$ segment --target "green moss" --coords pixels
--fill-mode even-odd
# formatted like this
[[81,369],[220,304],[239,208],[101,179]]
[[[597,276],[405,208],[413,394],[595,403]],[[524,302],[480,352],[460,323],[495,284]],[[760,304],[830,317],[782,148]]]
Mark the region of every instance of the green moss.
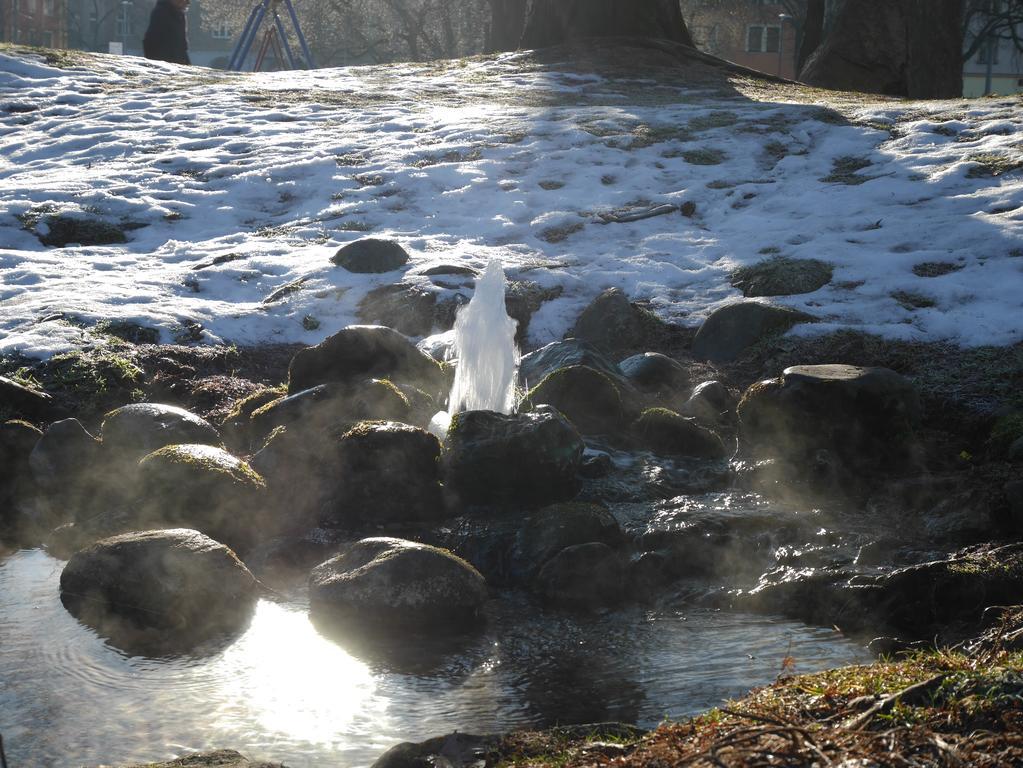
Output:
[[174,481],[173,469],[177,467],[185,467],[199,470],[203,473],[213,474],[228,478],[234,483],[261,488],[266,488],[265,480],[243,460],[230,461],[225,458],[229,455],[215,449],[206,450],[208,446],[192,446],[172,445],[161,448],[145,457],[139,463],[139,467],[149,467],[166,476],[169,481]]
[[237,401],[223,419],[223,423],[247,419],[258,409],[285,396],[287,388],[284,384],[276,387],[262,389],[247,396]]

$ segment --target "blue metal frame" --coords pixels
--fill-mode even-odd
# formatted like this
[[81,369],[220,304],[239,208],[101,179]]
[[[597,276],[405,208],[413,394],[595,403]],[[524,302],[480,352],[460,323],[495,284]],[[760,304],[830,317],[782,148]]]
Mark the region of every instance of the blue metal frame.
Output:
[[[314,68],[313,59],[291,0],[260,0],[250,13],[242,33],[228,63],[228,70],[240,72],[259,31],[268,14],[273,18],[273,25],[266,33],[272,35],[276,34],[281,42],[291,68],[296,70],[303,65],[306,69]],[[277,6],[282,3],[286,8],[294,31],[301,47],[305,62],[296,59],[288,42],[284,25],[277,11]]]

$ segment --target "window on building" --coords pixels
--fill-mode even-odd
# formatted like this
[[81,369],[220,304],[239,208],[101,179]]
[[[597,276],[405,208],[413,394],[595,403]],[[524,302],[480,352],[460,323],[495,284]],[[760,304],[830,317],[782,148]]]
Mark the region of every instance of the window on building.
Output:
[[985,65],[989,63],[994,64],[999,64],[999,49],[998,40],[987,40],[980,48],[977,55],[977,63]]
[[226,40],[231,39],[231,32],[226,22],[222,21],[211,29],[211,37],[215,39]]
[[117,28],[117,36],[123,40],[132,34],[132,29],[131,6],[122,2],[118,11],[116,24]]
[[56,15],[56,0],[43,0],[43,11],[44,15],[48,16],[52,16]]
[[781,30],[780,26],[750,25],[747,31],[747,52],[772,52],[777,53],[779,50],[781,35]]

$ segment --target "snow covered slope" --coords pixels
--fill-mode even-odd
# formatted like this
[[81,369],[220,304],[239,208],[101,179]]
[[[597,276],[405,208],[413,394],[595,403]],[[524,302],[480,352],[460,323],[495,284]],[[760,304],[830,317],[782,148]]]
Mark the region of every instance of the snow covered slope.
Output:
[[[847,327],[904,339],[946,339],[967,345],[1012,343],[1023,339],[1023,169],[1023,104],[1017,99],[946,102],[857,101],[785,85],[767,86],[736,77],[714,84],[661,68],[652,74],[543,64],[528,53],[435,64],[239,75],[113,56],[82,54],[63,69],[10,47],[0,49],[0,354],[48,355],[80,345],[98,320],[124,320],[159,329],[164,342],[187,329],[208,342],[316,341],[356,320],[358,302],[374,287],[403,280],[440,293],[449,289],[418,273],[442,263],[482,267],[490,258],[500,258],[512,277],[564,288],[560,297],[545,304],[529,327],[534,346],[560,337],[601,289],[617,285],[670,321],[696,325],[715,308],[742,296],[728,281],[733,269],[777,255],[825,260],[836,267],[831,284],[811,294],[763,299],[808,311],[824,321],[799,333]],[[398,240],[413,256],[405,274],[353,275],[329,262],[337,247],[367,235]],[[127,243],[50,248],[39,241],[57,212],[112,224],[126,231]],[[694,216],[674,212],[629,223],[605,223],[605,215],[695,202]]]

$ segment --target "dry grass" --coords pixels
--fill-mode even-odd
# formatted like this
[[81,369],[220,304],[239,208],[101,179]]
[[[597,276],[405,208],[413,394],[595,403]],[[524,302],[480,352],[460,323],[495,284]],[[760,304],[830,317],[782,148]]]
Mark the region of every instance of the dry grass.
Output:
[[947,652],[928,653],[896,661],[842,668],[811,675],[787,677],[744,698],[685,723],[666,723],[646,736],[609,745],[599,734],[567,744],[555,740],[545,746],[519,738],[506,740],[503,746],[511,750],[486,762],[505,768],[530,766],[652,768],[691,766],[695,768],[751,768],[755,766],[789,766],[861,768],[869,765],[902,768],[1023,765],[1023,654],[1001,650],[980,658]]

